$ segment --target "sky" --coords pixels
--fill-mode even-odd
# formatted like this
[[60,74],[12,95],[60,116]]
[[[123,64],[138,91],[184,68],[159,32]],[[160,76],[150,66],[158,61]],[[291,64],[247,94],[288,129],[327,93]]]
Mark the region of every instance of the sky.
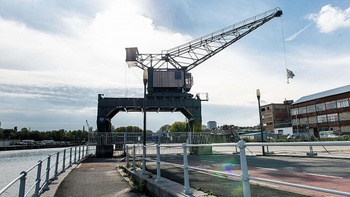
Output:
[[[167,50],[279,6],[283,12],[282,18],[275,18],[192,70],[194,81],[191,93],[208,93],[210,101],[202,102],[202,120],[204,125],[209,121],[216,121],[218,125],[231,124],[239,126],[253,126],[259,123],[256,89],[261,90],[261,104],[280,103],[287,99],[295,101],[304,96],[339,87],[349,85],[350,61],[350,0],[339,1],[335,0],[267,0],[263,1],[257,0],[220,0],[171,0],[165,1],[143,0],[0,0],[0,116],[1,128],[28,128],[41,131],[64,129],[69,130],[78,130],[86,126],[86,120],[95,130],[96,126],[97,102],[98,94],[102,94],[106,97],[143,97],[142,69],[136,68],[129,68],[125,61],[125,47],[138,47],[139,53],[159,53],[163,50]],[[155,132],[163,125],[186,120],[181,113],[147,113],[147,128]],[[112,119],[113,127],[128,126],[143,127],[143,113],[121,112]],[[286,68],[294,72],[295,77],[287,83]]]

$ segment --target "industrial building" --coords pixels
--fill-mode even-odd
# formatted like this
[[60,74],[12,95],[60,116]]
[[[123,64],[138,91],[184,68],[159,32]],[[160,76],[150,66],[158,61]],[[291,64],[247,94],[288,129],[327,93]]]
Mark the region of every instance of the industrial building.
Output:
[[286,100],[282,103],[272,103],[267,105],[261,106],[262,123],[265,131],[271,133],[273,133],[283,135],[291,134],[292,133],[291,126],[291,115],[290,106],[293,102],[293,100]]
[[349,106],[350,90],[350,85],[345,86],[333,89],[302,97],[291,105],[291,110],[292,122],[293,130],[294,134],[300,135],[302,137],[314,136],[318,138],[320,137],[320,131],[332,131],[334,134],[339,135],[350,134],[350,110]]

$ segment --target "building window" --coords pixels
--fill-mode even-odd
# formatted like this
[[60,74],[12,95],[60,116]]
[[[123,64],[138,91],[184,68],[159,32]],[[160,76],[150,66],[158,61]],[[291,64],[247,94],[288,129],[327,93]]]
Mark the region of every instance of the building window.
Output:
[[303,107],[299,108],[299,114],[305,114],[306,112],[306,107]]
[[298,115],[298,109],[292,109],[291,112],[292,115]]
[[349,103],[348,99],[344,99],[342,100],[338,100],[337,102],[337,106],[338,108],[349,107]]
[[317,116],[317,122],[320,123],[327,122],[327,116],[325,115],[319,115],[321,116]]
[[325,104],[323,103],[319,103],[321,104],[316,104],[316,111],[324,111],[325,109]]
[[338,118],[338,114],[329,114],[327,115],[328,121],[329,122],[334,122],[340,120]]
[[332,101],[330,102],[326,102],[326,109],[333,109],[337,107],[336,102],[337,101]]
[[315,109],[315,105],[310,105],[312,106],[307,106],[307,111],[308,113],[312,113],[316,111]]

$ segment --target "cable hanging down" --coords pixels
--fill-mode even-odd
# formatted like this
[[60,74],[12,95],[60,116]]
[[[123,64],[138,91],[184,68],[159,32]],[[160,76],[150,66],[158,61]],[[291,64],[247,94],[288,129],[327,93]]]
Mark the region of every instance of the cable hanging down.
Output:
[[288,85],[289,83],[289,79],[291,78],[292,80],[295,75],[292,71],[288,69],[287,64],[286,50],[285,43],[284,32],[283,23],[282,16],[281,18],[281,23],[282,37],[283,45],[284,57],[286,69],[287,83]]

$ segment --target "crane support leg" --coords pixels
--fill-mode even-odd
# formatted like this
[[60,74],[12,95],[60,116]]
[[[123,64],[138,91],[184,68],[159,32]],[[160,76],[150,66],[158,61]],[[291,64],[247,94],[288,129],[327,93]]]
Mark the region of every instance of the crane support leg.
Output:
[[[191,98],[147,98],[147,104],[146,108],[147,112],[179,112],[183,113],[185,117],[189,120],[190,130],[192,132],[196,132],[201,130],[202,121],[201,112],[201,99]],[[122,112],[142,112],[143,106],[143,98],[110,98],[104,97],[100,94],[98,97],[97,124],[97,130],[98,128],[97,136],[106,135],[112,131],[111,120],[117,113]],[[113,144],[111,144],[111,140],[106,140],[98,140],[97,146],[97,150],[96,157],[113,157]]]

